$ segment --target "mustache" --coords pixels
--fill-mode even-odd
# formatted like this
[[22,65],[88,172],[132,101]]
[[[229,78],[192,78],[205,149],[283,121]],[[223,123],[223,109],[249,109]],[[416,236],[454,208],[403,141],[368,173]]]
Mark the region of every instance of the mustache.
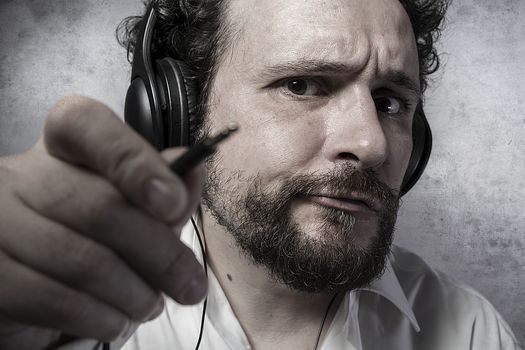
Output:
[[299,174],[289,177],[283,184],[280,191],[281,195],[290,199],[299,196],[308,196],[318,194],[322,192],[336,194],[343,196],[346,194],[357,194],[382,203],[382,205],[392,209],[398,207],[400,195],[400,191],[391,188],[379,179],[376,173],[372,169],[360,170],[349,164],[345,164],[337,166],[325,173],[321,173]]

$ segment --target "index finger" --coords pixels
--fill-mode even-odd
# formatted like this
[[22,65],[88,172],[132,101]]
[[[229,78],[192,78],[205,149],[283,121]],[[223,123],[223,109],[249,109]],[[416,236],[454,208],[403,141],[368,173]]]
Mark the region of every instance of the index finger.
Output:
[[164,222],[179,226],[181,217],[187,211],[188,195],[186,188],[180,178],[173,173],[161,156],[147,141],[126,125],[104,104],[85,97],[73,96],[62,99],[49,114],[44,131],[44,143],[49,153],[54,156],[70,163],[79,165],[99,174],[110,181],[132,203]]

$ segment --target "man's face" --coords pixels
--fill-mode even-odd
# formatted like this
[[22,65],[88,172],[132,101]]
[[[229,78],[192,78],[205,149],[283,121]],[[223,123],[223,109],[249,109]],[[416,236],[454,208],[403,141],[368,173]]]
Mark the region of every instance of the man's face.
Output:
[[412,119],[419,95],[417,50],[409,19],[398,0],[339,0],[281,1],[233,0],[227,16],[238,32],[230,49],[218,65],[209,103],[208,127],[214,132],[233,120],[239,124],[241,131],[221,147],[220,153],[209,163],[210,173],[204,201],[211,215],[232,234],[241,248],[258,263],[265,265],[274,277],[295,288],[310,291],[322,291],[356,287],[368,283],[381,272],[391,241],[398,205],[398,194],[412,149]]

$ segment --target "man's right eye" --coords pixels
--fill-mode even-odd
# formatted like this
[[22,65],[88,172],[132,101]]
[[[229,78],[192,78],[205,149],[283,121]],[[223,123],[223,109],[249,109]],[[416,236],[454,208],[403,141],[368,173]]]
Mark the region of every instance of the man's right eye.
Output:
[[324,95],[323,90],[320,83],[314,79],[308,78],[295,78],[284,81],[282,87],[285,91],[285,93],[297,96],[315,96]]

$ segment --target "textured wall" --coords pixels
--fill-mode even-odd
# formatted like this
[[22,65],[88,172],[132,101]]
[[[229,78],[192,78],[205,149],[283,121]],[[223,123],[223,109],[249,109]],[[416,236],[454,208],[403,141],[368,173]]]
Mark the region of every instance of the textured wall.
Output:
[[[436,78],[434,88],[429,91],[427,112],[435,137],[433,154],[427,170],[419,184],[405,197],[397,232],[397,243],[409,247],[425,257],[432,265],[475,287],[491,300],[509,322],[521,341],[525,343],[525,297],[522,291],[525,286],[525,198],[525,144],[525,116],[523,109],[525,102],[525,39],[525,0],[456,0],[450,12],[447,29],[443,36],[444,70]],[[79,93],[94,97],[105,102],[121,115],[129,70],[124,53],[114,41],[114,29],[122,17],[139,12],[140,1],[74,0],[1,0],[0,6],[0,154],[9,154],[23,151],[33,144],[40,133],[47,110],[64,94]]]
[[432,265],[473,286],[489,299],[510,323],[521,342],[525,343],[525,156],[525,114],[523,110],[525,99],[525,0],[456,0],[451,10],[446,31],[443,38],[444,70],[436,77],[435,86],[427,97],[429,118],[434,134],[434,146],[431,160],[422,180],[405,198],[398,229],[397,242],[422,254]]

